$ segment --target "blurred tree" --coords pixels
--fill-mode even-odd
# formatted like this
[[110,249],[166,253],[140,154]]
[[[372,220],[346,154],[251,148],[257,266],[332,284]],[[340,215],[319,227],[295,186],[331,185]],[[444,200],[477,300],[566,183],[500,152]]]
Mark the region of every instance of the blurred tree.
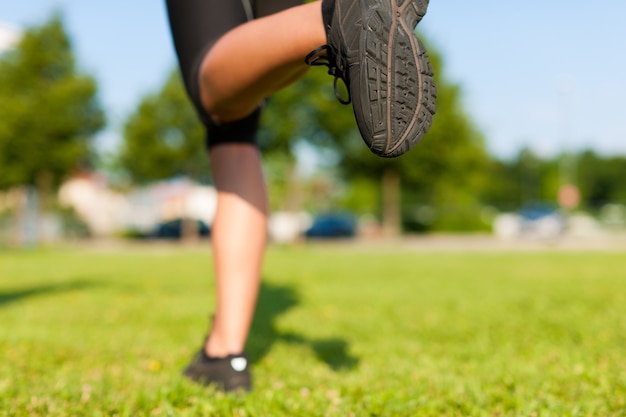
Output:
[[136,111],[128,119],[124,128],[124,139],[114,164],[128,175],[130,182],[140,184],[180,176],[185,176],[195,180],[206,182],[210,180],[207,157],[204,144],[205,136],[204,130],[184,90],[178,70],[173,70],[159,92],[145,96],[141,101]]
[[622,185],[623,174],[626,170],[626,157],[601,157],[591,151],[584,151],[580,153],[562,153],[551,158],[542,158],[530,149],[524,148],[510,161],[494,161],[493,174],[485,198],[492,206],[504,211],[514,211],[522,206],[540,202],[557,205],[559,190],[563,185],[570,184],[578,187],[582,195],[581,207],[597,209],[608,203],[615,202],[626,202],[626,191]]
[[104,114],[96,97],[97,87],[94,79],[78,71],[72,51],[71,44],[59,15],[54,15],[46,24],[26,30],[17,47],[4,53],[0,58],[0,190],[27,184],[36,186],[46,195],[69,174],[80,167],[89,167],[93,161],[94,154],[92,141],[94,134],[104,126]]
[[[141,101],[137,110],[127,120],[124,131],[124,141],[117,155],[113,158],[112,169],[125,172],[128,180],[132,183],[143,183],[180,176],[203,182],[211,182],[211,178],[205,144],[205,131],[185,92],[178,69],[174,69],[159,92],[145,96]],[[296,88],[285,90],[267,100],[263,114],[262,126],[258,136],[259,145],[263,152],[266,175],[271,192],[273,208],[279,210],[292,208],[300,205],[298,180],[296,173],[296,160],[293,149],[299,133],[298,120],[304,109],[299,104],[298,94],[302,93]],[[285,117],[285,109],[289,109],[290,117]]]
[[[316,211],[332,209],[342,203],[339,191],[344,186],[338,180],[336,166],[338,156],[334,137],[344,138],[353,135],[353,139],[360,138],[349,106],[341,106],[336,100],[331,89],[332,79],[323,71],[309,71],[305,77],[293,85],[276,93],[267,100],[263,114],[259,137],[259,144],[263,153],[273,209],[296,211],[304,208]],[[308,178],[298,171],[298,158],[311,158],[317,162],[319,173],[310,173]],[[325,124],[320,127],[319,120],[324,118]]]
[[[418,229],[473,229],[480,227],[477,213],[488,182],[491,161],[484,148],[482,137],[462,108],[460,87],[443,78],[441,58],[431,49],[431,59],[435,68],[439,94],[437,114],[430,132],[416,149],[399,158],[387,159],[376,156],[367,149],[358,132],[351,106],[341,106],[334,96],[331,77],[322,70],[314,69],[296,84],[273,95],[266,102],[259,134],[259,144],[264,155],[273,208],[295,210],[305,207],[321,210],[328,210],[349,207],[360,213],[376,211],[396,230],[401,224]],[[120,160],[135,181],[143,182],[180,174],[195,177],[207,161],[201,148],[202,132],[183,92],[178,75],[172,75],[160,93],[146,98],[127,124]],[[297,172],[297,157],[301,156],[302,149],[313,154],[324,175],[315,175],[304,181]]]
[[421,143],[411,151],[399,157],[391,159],[381,158],[372,154],[359,137],[349,105],[340,110],[334,103],[332,108],[318,100],[310,110],[317,133],[310,136],[311,140],[320,146],[331,146],[337,151],[339,168],[345,178],[362,189],[356,193],[364,196],[371,195],[367,181],[380,183],[379,200],[379,214],[389,231],[393,233],[400,229],[400,222],[407,228],[418,230],[474,229],[483,226],[478,218],[482,195],[488,183],[491,160],[484,147],[483,139],[462,107],[460,87],[444,78],[442,59],[431,46],[429,52],[438,88],[438,108],[431,128]]
[[[550,192],[546,191],[546,173],[548,169],[548,162],[542,159],[530,149],[522,148],[515,157],[508,161],[493,161],[491,168],[491,178],[485,192],[485,200],[498,209],[506,211],[517,210],[521,205],[556,199],[556,189],[559,185],[550,188]],[[558,173],[552,174],[558,181]]]
[[487,202],[502,211],[513,211],[524,205],[539,202],[558,204],[558,193],[561,186],[569,184],[579,187],[581,197],[580,208],[596,211],[611,203],[626,204],[626,188],[623,184],[624,172],[626,172],[626,157],[622,156],[603,157],[591,150],[585,150],[578,153],[563,153],[551,158],[542,158],[529,149],[524,148],[510,161],[493,161],[491,180],[484,196]]
[[582,199],[582,206],[596,210],[609,203],[617,203],[626,204],[626,186],[624,186],[624,178],[626,178],[626,157],[622,156],[603,157],[590,150],[586,150],[579,155],[577,159],[577,182],[581,191]]
[[512,211],[518,209],[522,201],[521,196],[518,165],[516,160],[493,160],[490,167],[491,177],[484,192],[484,199],[488,204],[501,211]]

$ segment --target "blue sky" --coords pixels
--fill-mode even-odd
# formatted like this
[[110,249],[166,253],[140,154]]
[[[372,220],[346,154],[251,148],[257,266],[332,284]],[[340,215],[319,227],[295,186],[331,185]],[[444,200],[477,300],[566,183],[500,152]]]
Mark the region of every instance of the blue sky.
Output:
[[[580,0],[528,0],[520,3],[500,0],[432,0],[426,17],[420,25],[420,31],[443,56],[445,77],[461,86],[465,108],[485,136],[488,149],[499,157],[511,157],[524,145],[544,155],[590,147],[604,154],[626,154],[626,49],[625,0],[598,0],[592,3]],[[158,89],[175,63],[165,12],[164,1],[148,0],[93,2],[82,0],[30,0],[6,2],[0,7],[0,23],[21,27],[42,23],[56,10],[61,11],[68,31],[73,40],[75,53],[82,69],[98,79],[102,102],[109,116],[109,129],[99,138],[104,145],[115,143],[123,122],[143,95]]]

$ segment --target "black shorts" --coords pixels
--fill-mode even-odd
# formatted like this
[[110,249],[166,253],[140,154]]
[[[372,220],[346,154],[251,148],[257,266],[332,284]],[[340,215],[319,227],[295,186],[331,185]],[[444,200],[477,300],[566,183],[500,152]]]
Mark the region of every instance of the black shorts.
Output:
[[201,120],[207,128],[207,146],[222,143],[256,142],[256,132],[260,115],[260,109],[242,120],[217,126],[211,120],[200,100],[199,73],[204,56],[215,42],[228,31],[254,18],[266,16],[297,5],[302,4],[302,0],[166,0],[169,22],[180,69],[187,92],[196,109]]

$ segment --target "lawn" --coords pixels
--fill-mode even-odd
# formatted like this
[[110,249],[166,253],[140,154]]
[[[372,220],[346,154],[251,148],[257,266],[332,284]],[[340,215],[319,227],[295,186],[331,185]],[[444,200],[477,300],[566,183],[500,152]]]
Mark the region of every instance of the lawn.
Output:
[[210,249],[195,247],[130,247],[106,250],[72,248],[0,253],[0,416],[496,416],[626,416],[626,252],[523,251],[433,251],[335,245],[304,245],[269,248],[257,313],[248,345],[255,379],[255,392],[242,396],[227,395],[189,383],[179,373],[201,342],[214,304]]

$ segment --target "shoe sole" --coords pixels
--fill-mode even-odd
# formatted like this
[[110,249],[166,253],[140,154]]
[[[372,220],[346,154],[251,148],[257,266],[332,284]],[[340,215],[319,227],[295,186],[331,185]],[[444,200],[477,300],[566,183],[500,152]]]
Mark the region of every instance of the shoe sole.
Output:
[[356,118],[363,137],[373,153],[383,157],[396,157],[407,152],[421,140],[432,124],[432,118],[436,110],[436,87],[433,77],[433,70],[424,46],[414,33],[414,29],[426,12],[428,0],[362,0],[354,5],[361,4],[361,9],[354,7],[346,11],[346,15],[353,13],[360,13],[362,18],[359,45],[360,68],[351,71],[351,94]]

